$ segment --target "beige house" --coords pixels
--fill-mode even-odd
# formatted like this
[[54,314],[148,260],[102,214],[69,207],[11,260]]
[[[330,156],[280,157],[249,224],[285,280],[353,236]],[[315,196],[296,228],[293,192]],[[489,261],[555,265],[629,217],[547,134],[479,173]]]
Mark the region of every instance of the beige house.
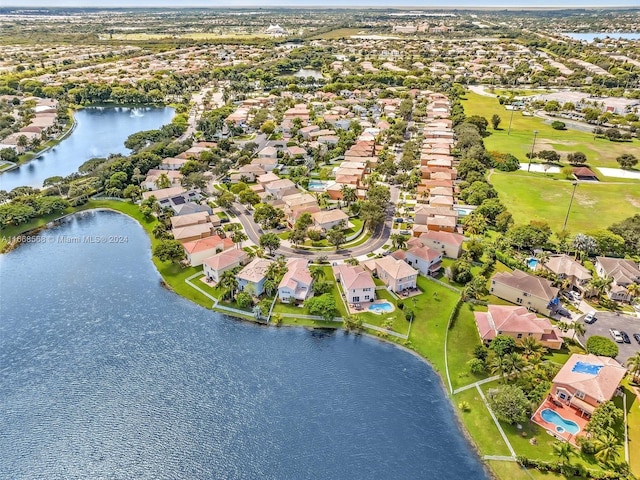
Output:
[[344,264],[332,267],[334,275],[341,285],[348,303],[355,304],[365,302],[371,302],[375,300],[375,283],[370,273],[361,266],[351,266]]
[[348,221],[348,215],[339,209],[332,210],[324,210],[311,214],[314,222],[314,227],[321,230],[327,231],[335,226],[340,225],[343,221],[346,228]]
[[376,274],[379,279],[383,281],[390,290],[396,293],[416,288],[417,277],[419,272],[404,261],[391,256],[387,256],[378,259],[374,259],[364,262],[364,266]]
[[560,330],[547,319],[537,317],[535,313],[529,311],[523,306],[488,305],[488,312],[473,312],[479,334],[483,343],[487,344],[498,335],[506,335],[515,339],[518,344],[525,338],[533,337],[546,347],[552,349],[560,349],[563,343]]
[[584,293],[585,287],[592,277],[591,272],[571,257],[564,254],[559,255],[552,255],[546,263],[537,263],[541,268],[549,271],[557,275],[561,279],[567,279],[571,282],[571,286],[582,293]]
[[172,233],[175,239],[183,243],[208,237],[212,235],[213,231],[213,225],[207,222],[207,223],[189,225],[181,227],[172,228]]
[[208,279],[216,283],[218,283],[222,274],[226,271],[248,263],[249,258],[248,254],[242,249],[229,249],[214,255],[204,260],[203,265],[203,269],[204,273]]
[[620,383],[626,374],[627,370],[612,358],[590,354],[573,354],[553,379],[551,393],[556,400],[590,415],[601,404],[612,399]]
[[170,217],[172,228],[178,228],[192,225],[210,223],[215,226],[220,225],[220,221],[218,217],[214,214],[210,215],[207,211],[202,211],[184,215],[174,216]]
[[632,300],[633,296],[627,291],[627,287],[634,283],[640,284],[640,269],[638,264],[632,261],[618,258],[602,257],[596,257],[596,262],[595,266],[598,276],[604,278],[608,277],[612,279],[608,296],[613,300],[628,302]]
[[312,286],[313,281],[308,267],[309,261],[303,258],[292,258],[287,261],[287,271],[283,277],[278,287],[278,297],[282,303],[302,303],[308,298],[313,295]]
[[280,199],[288,194],[296,192],[296,188],[295,183],[288,179],[281,179],[269,183],[264,186],[266,194],[271,195],[273,198]]
[[519,270],[515,270],[511,273],[507,272],[498,273],[493,276],[491,280],[490,292],[500,298],[525,307],[530,310],[541,312],[548,312],[550,309],[550,304],[558,295],[559,289],[551,286],[551,282],[543,278],[528,274]]
[[229,237],[223,238],[217,235],[212,236],[184,243],[183,247],[185,251],[187,260],[191,266],[198,266],[203,264],[204,260],[220,252],[233,248],[234,243]]
[[449,232],[428,230],[428,232],[421,234],[419,238],[423,245],[440,252],[441,252],[445,257],[458,259],[462,252],[462,247],[464,240],[464,236],[459,234]]

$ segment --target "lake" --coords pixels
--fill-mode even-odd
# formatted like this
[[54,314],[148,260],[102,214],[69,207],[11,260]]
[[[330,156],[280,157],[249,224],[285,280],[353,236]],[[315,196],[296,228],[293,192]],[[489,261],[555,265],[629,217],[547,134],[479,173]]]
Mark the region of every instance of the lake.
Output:
[[[293,328],[269,328],[233,319],[197,306],[160,286],[160,276],[150,260],[150,241],[134,220],[113,212],[92,211],[76,215],[61,225],[42,233],[36,241],[0,257],[0,403],[2,410],[0,417],[0,478],[224,479],[487,479],[481,463],[463,436],[435,372],[421,360],[393,346],[365,336],[348,335],[340,331],[316,331]],[[108,236],[118,236],[119,243],[97,243]]]
[[66,176],[77,171],[78,167],[91,158],[107,156],[112,153],[117,154],[127,154],[131,151],[124,147],[124,142],[128,136],[139,131],[156,129],[172,121],[174,109],[168,107],[162,108],[142,107],[138,108],[118,107],[90,107],[75,112],[76,127],[70,136],[38,158],[11,171],[0,174],[0,190],[8,191],[19,186],[41,187],[45,179],[54,176]]
[[560,34],[569,37],[575,40],[585,41],[589,43],[593,42],[595,38],[603,39],[607,37],[614,39],[633,40],[640,40],[640,33],[609,33],[605,32],[591,33],[581,33],[568,32]]
[[315,79],[316,80],[322,80],[325,78],[321,71],[313,69],[306,69],[302,68],[292,76],[296,77],[301,78],[307,79],[305,78],[311,77]]

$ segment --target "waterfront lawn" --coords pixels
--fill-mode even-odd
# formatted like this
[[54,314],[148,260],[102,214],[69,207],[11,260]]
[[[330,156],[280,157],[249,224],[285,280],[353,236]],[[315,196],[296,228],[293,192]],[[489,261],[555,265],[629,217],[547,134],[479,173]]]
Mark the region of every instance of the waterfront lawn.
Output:
[[449,331],[447,341],[447,348],[448,362],[452,385],[454,389],[477,381],[485,378],[489,375],[485,373],[479,374],[471,373],[466,363],[470,360],[474,358],[473,351],[476,346],[481,344],[473,313],[474,309],[478,311],[486,311],[487,307],[473,306],[468,303],[463,303],[451,329]]
[[[476,388],[472,388],[451,396],[451,400],[458,411],[458,415],[471,435],[474,442],[482,455],[493,455],[510,456],[509,450],[498,430],[482,400]],[[470,408],[469,411],[463,412],[459,407],[462,402],[467,402]]]
[[[413,322],[409,339],[414,350],[429,360],[434,369],[442,375],[444,382],[445,372],[444,347],[448,320],[460,294],[422,276],[418,276],[417,285],[423,293],[416,297],[416,305],[414,309],[416,316]],[[409,299],[409,305],[413,308],[412,301]]]
[[566,477],[562,474],[551,472],[544,472],[534,469],[530,469],[528,470],[521,467],[517,462],[509,461],[486,460],[486,461],[490,468],[496,475],[499,479],[520,480],[574,480],[579,480],[580,477]]
[[632,142],[611,142],[606,139],[595,139],[592,133],[573,130],[555,130],[541,118],[523,116],[521,111],[514,111],[510,135],[507,134],[511,111],[506,110],[495,97],[488,97],[476,94],[472,92],[467,92],[462,103],[467,116],[478,115],[490,119],[494,113],[502,118],[501,129],[497,131],[488,128],[490,135],[483,140],[488,151],[498,151],[515,155],[521,161],[527,161],[526,154],[530,152],[533,141],[534,130],[538,131],[536,138],[536,151],[547,149],[560,149],[564,151],[580,151],[586,154],[589,166],[602,166],[618,168],[615,158],[623,153],[631,153],[640,147],[640,143],[636,139]]
[[[627,411],[628,437],[629,441],[630,455],[629,463],[632,471],[636,476],[640,475],[640,455],[632,453],[637,451],[637,445],[640,444],[640,401],[634,392],[631,380],[627,377],[622,384],[623,390],[626,397]],[[622,404],[621,397],[616,397],[617,403]]]
[[[555,180],[543,177],[534,177],[511,173],[495,172],[490,177],[491,183],[499,193],[499,197],[512,214],[516,223],[527,223],[531,220],[546,221],[553,231],[559,231],[562,227],[573,189],[571,182]],[[587,232],[600,229],[605,229],[614,223],[640,212],[640,183],[627,183],[622,189],[620,185],[594,182],[590,183],[582,183],[577,187],[566,229],[572,232]]]

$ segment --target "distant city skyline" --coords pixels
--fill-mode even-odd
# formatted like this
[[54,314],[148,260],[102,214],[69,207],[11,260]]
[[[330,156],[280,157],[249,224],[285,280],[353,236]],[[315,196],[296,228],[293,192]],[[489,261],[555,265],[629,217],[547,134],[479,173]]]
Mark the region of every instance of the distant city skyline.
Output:
[[151,7],[172,8],[248,8],[311,7],[327,8],[344,7],[400,8],[404,7],[423,8],[443,8],[450,9],[459,7],[470,9],[493,8],[510,9],[533,8],[588,8],[601,7],[605,8],[624,7],[638,7],[638,0],[520,0],[516,2],[508,0],[485,0],[481,2],[474,0],[453,0],[452,4],[443,5],[443,1],[427,0],[400,0],[396,2],[385,0],[280,0],[271,1],[261,0],[223,0],[219,3],[208,0],[186,0],[182,3],[177,3],[173,0],[106,0],[7,0],[5,7],[30,8],[44,7],[49,8],[57,7],[100,8],[147,8]]

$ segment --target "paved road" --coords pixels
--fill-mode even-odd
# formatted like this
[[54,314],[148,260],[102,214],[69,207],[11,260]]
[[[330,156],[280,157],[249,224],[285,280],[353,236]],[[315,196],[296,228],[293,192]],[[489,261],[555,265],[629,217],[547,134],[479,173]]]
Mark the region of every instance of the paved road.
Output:
[[[200,111],[202,107],[202,103],[206,94],[214,88],[210,87],[206,87],[192,96],[193,105],[190,111],[188,119],[188,127],[184,134],[179,137],[177,141],[183,141],[195,133]],[[213,108],[218,108],[224,105],[223,96],[222,91],[218,91],[212,94],[212,100]]]
[[[395,206],[399,197],[399,190],[395,187],[391,187],[391,200],[386,212],[386,219],[384,225],[364,243],[355,247],[342,249],[338,252],[324,251],[311,251],[282,246],[275,253],[289,257],[293,255],[314,259],[325,256],[330,260],[341,260],[365,255],[382,247],[390,238]],[[245,207],[238,203],[234,203],[231,209],[243,226],[246,234],[255,244],[259,244],[260,237],[263,232],[260,226],[254,222],[252,215]]]

